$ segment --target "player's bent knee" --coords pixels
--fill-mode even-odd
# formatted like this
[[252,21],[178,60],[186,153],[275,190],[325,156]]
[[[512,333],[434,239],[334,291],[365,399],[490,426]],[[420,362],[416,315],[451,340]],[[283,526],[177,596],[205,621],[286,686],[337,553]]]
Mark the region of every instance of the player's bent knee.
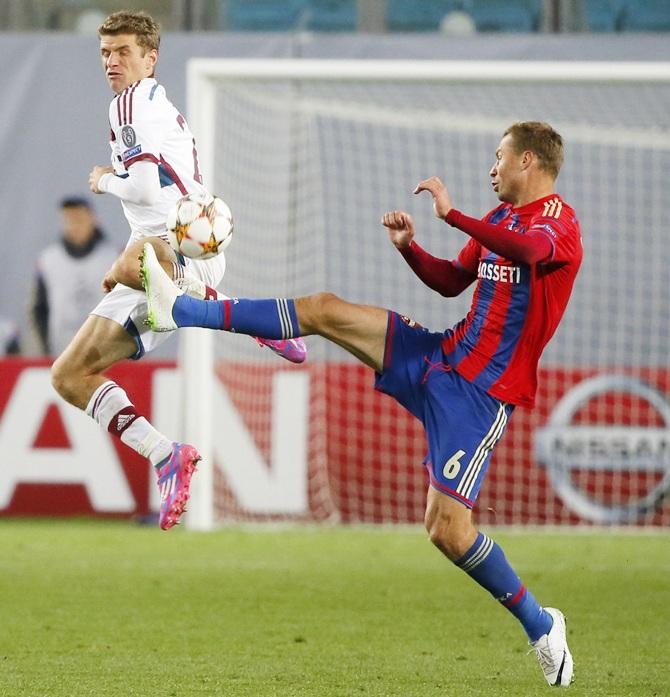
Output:
[[450,540],[448,523],[444,521],[434,520],[426,524],[426,528],[431,543],[439,549],[446,552]]
[[464,546],[460,537],[454,534],[454,530],[448,526],[440,525],[434,525],[428,530],[430,542],[451,560],[454,561],[461,557],[467,550]]
[[55,391],[66,401],[71,402],[73,397],[73,380],[71,371],[68,368],[67,362],[61,354],[54,362],[51,367],[51,383]]
[[140,265],[139,258],[125,253],[118,258],[113,267],[114,278],[116,282],[130,287],[134,287],[138,286],[140,277]]
[[425,524],[431,543],[451,560],[455,561],[465,554],[471,545],[471,526],[465,526],[451,516],[430,511],[426,511]]
[[299,321],[302,330],[312,333],[320,333],[332,326],[336,314],[335,309],[342,301],[338,296],[330,292],[321,292],[301,299],[299,307]]

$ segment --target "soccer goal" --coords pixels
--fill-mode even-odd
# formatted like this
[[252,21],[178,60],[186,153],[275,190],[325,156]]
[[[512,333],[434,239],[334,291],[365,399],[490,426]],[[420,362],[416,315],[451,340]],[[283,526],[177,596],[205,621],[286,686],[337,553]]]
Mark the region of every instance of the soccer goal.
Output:
[[[574,207],[581,221],[586,256],[565,319],[542,359],[537,407],[532,411],[517,409],[494,458],[475,512],[480,524],[603,523],[661,525],[670,523],[670,504],[662,502],[670,480],[670,248],[667,230],[667,182],[670,175],[670,63],[357,61],[195,59],[188,67],[188,108],[208,186],[232,207],[236,235],[228,250],[223,292],[234,297],[290,297],[327,289],[352,301],[392,308],[437,331],[450,327],[467,313],[471,294],[445,300],[422,285],[388,241],[379,219],[386,210],[402,208],[413,214],[420,244],[437,256],[455,258],[467,237],[433,218],[429,197],[411,195],[417,181],[436,174],[446,182],[459,209],[478,217],[498,204],[487,176],[503,130],[517,120],[548,120],[564,137],[566,158],[557,189]],[[321,338],[308,338],[309,361],[293,368],[246,337],[195,330],[186,334],[182,346],[185,435],[200,446],[206,459],[196,479],[188,524],[201,530],[225,520],[332,520],[348,522],[419,522],[425,500],[424,443],[420,425],[389,398],[373,391],[373,373]]]

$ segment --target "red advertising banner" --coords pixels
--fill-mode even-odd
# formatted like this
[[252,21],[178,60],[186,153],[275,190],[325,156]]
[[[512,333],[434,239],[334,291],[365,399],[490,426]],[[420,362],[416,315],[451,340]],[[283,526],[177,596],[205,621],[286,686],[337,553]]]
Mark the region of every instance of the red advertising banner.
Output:
[[[118,517],[142,516],[149,514],[150,470],[147,461],[100,429],[89,417],[64,402],[54,391],[50,382],[50,362],[15,359],[0,360],[0,515],[71,515],[94,514]],[[109,371],[109,377],[128,387],[138,411],[151,415],[152,379],[156,370],[174,369],[171,363],[126,362]]]
[[[658,526],[670,524],[670,501],[664,497],[670,489],[670,371],[657,369],[613,369],[601,370],[541,368],[536,406],[532,410],[515,408],[506,432],[495,451],[474,512],[480,524],[642,524]],[[426,478],[420,465],[426,453],[421,425],[387,396],[372,393],[370,370],[348,366],[329,366],[328,458],[331,481],[342,517],[346,520],[384,521],[422,521],[424,511]],[[357,496],[352,491],[368,490],[366,496]]]
[[[347,363],[312,364],[305,369],[278,365],[220,364],[213,416],[214,423],[215,506],[220,517],[335,519],[345,522],[418,522],[422,521],[427,481],[422,462],[426,453],[421,424],[387,396],[374,392],[371,370]],[[663,496],[670,487],[670,371],[659,370],[543,368],[535,410],[515,409],[506,433],[495,453],[474,512],[482,524],[670,524],[670,505]],[[0,515],[97,515],[132,518],[150,514],[154,485],[149,463],[98,427],[88,416],[64,403],[52,390],[48,362],[10,359],[0,362]],[[176,430],[175,365],[166,362],[124,362],[108,374],[126,388],[137,408],[169,436]],[[301,397],[306,403],[303,412],[294,406]]]

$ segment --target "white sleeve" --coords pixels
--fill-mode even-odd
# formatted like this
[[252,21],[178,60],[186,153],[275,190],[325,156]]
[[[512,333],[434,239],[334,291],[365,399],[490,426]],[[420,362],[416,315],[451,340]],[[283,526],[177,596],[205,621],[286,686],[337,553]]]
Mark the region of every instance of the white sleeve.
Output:
[[129,169],[127,177],[121,177],[111,173],[103,174],[98,183],[98,188],[106,193],[110,193],[127,202],[139,205],[152,205],[158,200],[161,190],[158,167],[153,161],[148,160],[136,161]]

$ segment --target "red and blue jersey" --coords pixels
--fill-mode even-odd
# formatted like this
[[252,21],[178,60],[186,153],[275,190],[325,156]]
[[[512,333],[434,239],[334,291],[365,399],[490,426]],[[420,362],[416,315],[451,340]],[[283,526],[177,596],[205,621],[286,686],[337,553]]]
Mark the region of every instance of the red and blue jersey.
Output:
[[510,261],[490,251],[472,238],[458,255],[458,265],[478,278],[471,307],[466,317],[443,336],[442,347],[446,360],[459,374],[503,402],[524,406],[533,406],[537,384],[537,366],[543,349],[554,333],[567,305],[582,256],[580,228],[574,210],[557,195],[552,195],[518,208],[503,203],[484,217],[485,222],[502,226],[521,235],[545,235],[553,245],[550,257],[538,263],[528,264]]

